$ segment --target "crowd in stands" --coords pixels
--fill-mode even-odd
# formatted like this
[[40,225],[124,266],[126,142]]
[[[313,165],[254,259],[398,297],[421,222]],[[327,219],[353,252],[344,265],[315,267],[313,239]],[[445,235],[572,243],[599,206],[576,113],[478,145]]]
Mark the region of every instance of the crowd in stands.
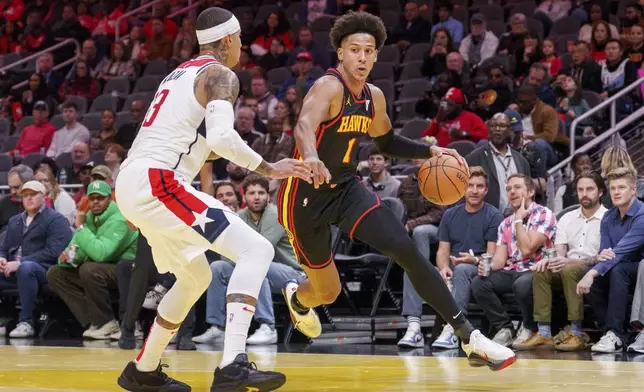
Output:
[[[611,117],[601,112],[572,127],[573,121],[644,75],[644,35],[643,2],[577,1],[562,0],[524,1],[411,0],[283,2],[206,0],[195,11],[214,5],[230,8],[241,20],[243,49],[235,69],[243,88],[235,105],[235,126],[243,140],[269,162],[291,156],[294,146],[293,133],[306,91],[337,61],[327,36],[334,17],[350,10],[377,13],[384,21],[390,36],[378,56],[370,81],[384,91],[396,133],[460,151],[470,166],[471,176],[464,200],[455,206],[435,206],[421,195],[417,173],[422,161],[394,160],[384,156],[366,139],[356,149],[365,186],[382,198],[399,198],[407,209],[406,228],[425,259],[437,267],[464,313],[475,303],[482,309],[495,341],[522,351],[543,346],[565,351],[585,350],[591,343],[581,324],[588,320],[602,334],[591,350],[612,353],[626,348],[644,354],[644,333],[628,335],[644,329],[644,205],[644,184],[625,146],[600,146],[601,168],[589,152],[572,156],[572,176],[548,197],[548,170],[568,157],[570,140],[581,146],[611,128]],[[153,310],[173,283],[172,276],[156,274],[146,239],[122,217],[114,200],[114,182],[150,106],[159,82],[174,68],[198,54],[194,12],[179,12],[189,3],[185,0],[162,1],[128,19],[121,16],[148,1],[0,0],[0,53],[4,67],[71,37],[81,45],[77,54],[68,46],[40,54],[26,64],[0,71],[0,146],[0,185],[8,185],[9,193],[0,199],[0,283],[17,284],[21,310],[13,322],[0,325],[0,335],[31,338],[36,332],[35,306],[39,292],[46,283],[65,302],[89,339],[117,339],[121,348],[132,348],[142,334],[136,322],[141,307]],[[248,339],[249,344],[274,344],[278,340],[272,296],[287,280],[304,278],[273,203],[279,183],[252,174],[224,159],[206,164],[201,185],[273,244],[277,256],[261,289],[255,318],[260,327]],[[207,331],[193,338],[194,309],[176,341],[181,350],[221,338],[225,327],[224,295],[233,264],[210,254],[213,279],[207,293]],[[399,347],[422,347],[426,342],[419,325],[424,303],[404,274],[402,313],[409,323]],[[643,105],[640,88],[617,99],[616,119],[625,118]],[[559,333],[552,327],[553,299],[564,296],[569,325]],[[447,324],[431,346],[437,349],[458,349],[458,338]],[[507,298],[518,306],[522,321],[518,328],[507,312]],[[121,301],[115,315],[111,299],[116,290]],[[487,271],[482,254],[493,255]],[[584,303],[591,305],[592,317],[586,317]]]

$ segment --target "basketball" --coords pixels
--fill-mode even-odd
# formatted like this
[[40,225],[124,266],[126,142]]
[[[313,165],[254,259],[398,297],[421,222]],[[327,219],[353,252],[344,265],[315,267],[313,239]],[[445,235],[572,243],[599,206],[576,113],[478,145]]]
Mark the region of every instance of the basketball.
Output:
[[469,171],[467,165],[461,165],[454,157],[447,155],[443,155],[439,157],[433,157],[423,163],[418,173],[420,191],[427,200],[437,205],[450,205],[456,203],[464,196],[469,180]]

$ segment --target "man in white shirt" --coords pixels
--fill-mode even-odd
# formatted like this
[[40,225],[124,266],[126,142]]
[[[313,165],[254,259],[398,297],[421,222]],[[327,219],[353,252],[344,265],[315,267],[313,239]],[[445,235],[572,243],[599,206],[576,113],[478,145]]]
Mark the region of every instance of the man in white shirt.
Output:
[[53,157],[55,158],[64,153],[71,153],[73,146],[78,142],[89,143],[90,138],[90,134],[87,128],[83,125],[77,122],[78,116],[78,106],[73,102],[68,101],[63,104],[63,119],[65,123],[64,127],[55,132],[50,146],[46,154],[49,157]]
[[[558,222],[555,243],[557,257],[552,259],[543,259],[534,266],[533,279],[534,317],[538,324],[539,332],[514,349],[534,349],[540,346],[548,346],[563,351],[577,351],[585,349],[581,327],[583,319],[583,298],[576,293],[577,284],[585,274],[586,266],[591,265],[597,258],[600,246],[600,226],[603,215],[608,210],[599,202],[606,191],[604,182],[598,172],[586,171],[577,176],[575,184],[581,207],[564,215]],[[570,333],[561,341],[555,345],[550,328],[553,289],[563,289],[567,305],[568,318],[571,323]]]

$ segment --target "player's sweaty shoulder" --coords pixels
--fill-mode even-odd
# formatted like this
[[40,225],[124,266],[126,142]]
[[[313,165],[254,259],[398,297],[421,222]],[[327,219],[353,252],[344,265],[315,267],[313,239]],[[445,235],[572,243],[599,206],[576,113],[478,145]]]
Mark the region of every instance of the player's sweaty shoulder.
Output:
[[313,97],[317,99],[322,97],[327,99],[336,98],[341,98],[344,91],[344,88],[341,82],[336,78],[332,76],[328,75],[324,75],[316,81],[312,87],[307,95]]
[[194,84],[194,94],[200,104],[205,107],[210,101],[217,100],[226,100],[233,104],[239,95],[240,85],[237,75],[230,69],[222,65],[217,64],[209,67],[196,77]]

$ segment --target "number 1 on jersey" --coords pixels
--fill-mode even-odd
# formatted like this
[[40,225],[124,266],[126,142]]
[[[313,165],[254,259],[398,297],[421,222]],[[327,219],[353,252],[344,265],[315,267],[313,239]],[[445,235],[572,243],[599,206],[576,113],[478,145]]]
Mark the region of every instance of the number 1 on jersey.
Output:
[[342,161],[342,163],[347,164],[351,162],[352,151],[354,146],[357,139],[353,138],[349,140],[347,149]]
[[146,118],[142,125],[142,126],[147,127],[151,126],[156,118],[160,109],[167,97],[170,91],[169,89],[165,89],[158,92],[155,96],[153,102],[154,104],[150,107],[149,114],[149,119],[146,114]]

